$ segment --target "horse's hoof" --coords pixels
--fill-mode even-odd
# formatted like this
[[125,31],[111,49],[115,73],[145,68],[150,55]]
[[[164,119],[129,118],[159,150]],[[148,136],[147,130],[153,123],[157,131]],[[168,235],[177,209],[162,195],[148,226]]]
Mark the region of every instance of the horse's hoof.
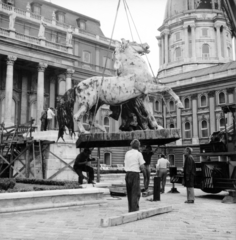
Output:
[[184,107],[181,101],[178,101],[176,104],[176,106],[180,109],[184,109]]

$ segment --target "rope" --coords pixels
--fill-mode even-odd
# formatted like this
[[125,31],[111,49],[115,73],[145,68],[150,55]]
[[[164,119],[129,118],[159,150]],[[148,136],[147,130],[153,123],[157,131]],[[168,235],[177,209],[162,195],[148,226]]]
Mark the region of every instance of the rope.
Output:
[[128,14],[126,6],[125,1],[123,0],[124,7],[126,14],[127,19],[130,31],[132,39],[133,42],[134,40],[131,27],[129,20]]
[[[124,1],[124,6],[125,4],[127,8],[131,18],[137,34],[140,42],[142,45],[142,42],[139,34],[134,21],[132,15],[130,11],[127,3],[126,0],[122,0]],[[154,79],[155,79],[155,76],[152,68],[148,58],[146,54],[145,55],[146,58],[151,71]]]
[[116,14],[114,22],[111,36],[109,46],[107,50],[107,52],[105,64],[102,75],[102,79],[101,84],[98,95],[95,107],[93,118],[92,122],[94,123],[95,122],[95,118],[98,105],[99,95],[100,97],[101,89],[103,84],[104,76],[106,68],[108,55],[108,51],[110,50],[111,43],[113,36],[115,26],[118,14],[118,12],[120,5],[120,1],[122,0],[119,0],[117,7]]

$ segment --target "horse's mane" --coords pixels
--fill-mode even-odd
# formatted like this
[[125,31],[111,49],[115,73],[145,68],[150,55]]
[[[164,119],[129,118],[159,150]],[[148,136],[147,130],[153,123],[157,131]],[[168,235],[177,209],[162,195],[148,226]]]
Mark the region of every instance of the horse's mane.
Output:
[[74,105],[76,97],[75,92],[75,88],[73,88],[68,90],[67,90],[65,94],[61,97],[60,101],[57,107],[57,119],[59,127],[58,136],[57,142],[60,138],[62,138],[64,142],[64,138],[63,137],[67,127],[71,136],[74,134],[75,134],[74,129],[74,124],[73,115]]

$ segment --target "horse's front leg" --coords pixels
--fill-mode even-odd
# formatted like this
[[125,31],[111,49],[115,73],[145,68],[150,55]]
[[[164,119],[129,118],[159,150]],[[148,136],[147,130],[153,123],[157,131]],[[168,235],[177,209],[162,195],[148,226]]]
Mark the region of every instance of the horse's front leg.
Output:
[[178,108],[183,109],[184,107],[178,96],[176,95],[170,87],[165,86],[158,84],[146,83],[136,82],[134,87],[145,94],[161,92],[167,91],[174,99]]
[[77,121],[77,122],[79,133],[83,133],[85,134],[90,132],[86,131],[82,123],[82,119],[84,115],[87,111],[87,107],[85,105],[81,105],[83,106],[80,106],[79,110],[74,114],[74,120]]
[[[89,117],[89,124],[94,127],[101,130],[103,132],[107,132],[104,126],[103,126],[96,122],[95,118],[96,117],[92,115],[94,114],[90,114]],[[94,123],[93,121],[94,119]]]

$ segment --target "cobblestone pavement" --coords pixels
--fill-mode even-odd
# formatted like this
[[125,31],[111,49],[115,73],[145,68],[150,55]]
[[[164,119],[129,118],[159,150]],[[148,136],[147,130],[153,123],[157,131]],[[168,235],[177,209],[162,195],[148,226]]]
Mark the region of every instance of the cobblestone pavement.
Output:
[[[186,196],[185,190],[182,186],[176,185],[180,193],[176,194],[166,193],[161,195],[161,201],[153,202],[146,199],[152,199],[152,196],[140,199],[140,209],[146,209],[155,207],[172,206],[174,210],[172,212],[129,223],[123,225],[105,228],[100,227],[100,219],[113,216],[117,216],[127,212],[127,200],[125,196],[117,199],[107,196],[107,205],[99,206],[64,208],[64,209],[36,211],[7,214],[0,214],[0,240],[11,239],[56,240],[88,240],[92,239],[103,240],[151,240],[155,239],[186,240],[194,239],[213,240],[219,240],[236,239],[236,204],[224,204],[220,202],[227,193],[225,192],[215,195],[206,194],[199,190],[195,190],[196,199],[194,204],[185,204]],[[170,190],[170,186],[167,186],[166,191]]]

